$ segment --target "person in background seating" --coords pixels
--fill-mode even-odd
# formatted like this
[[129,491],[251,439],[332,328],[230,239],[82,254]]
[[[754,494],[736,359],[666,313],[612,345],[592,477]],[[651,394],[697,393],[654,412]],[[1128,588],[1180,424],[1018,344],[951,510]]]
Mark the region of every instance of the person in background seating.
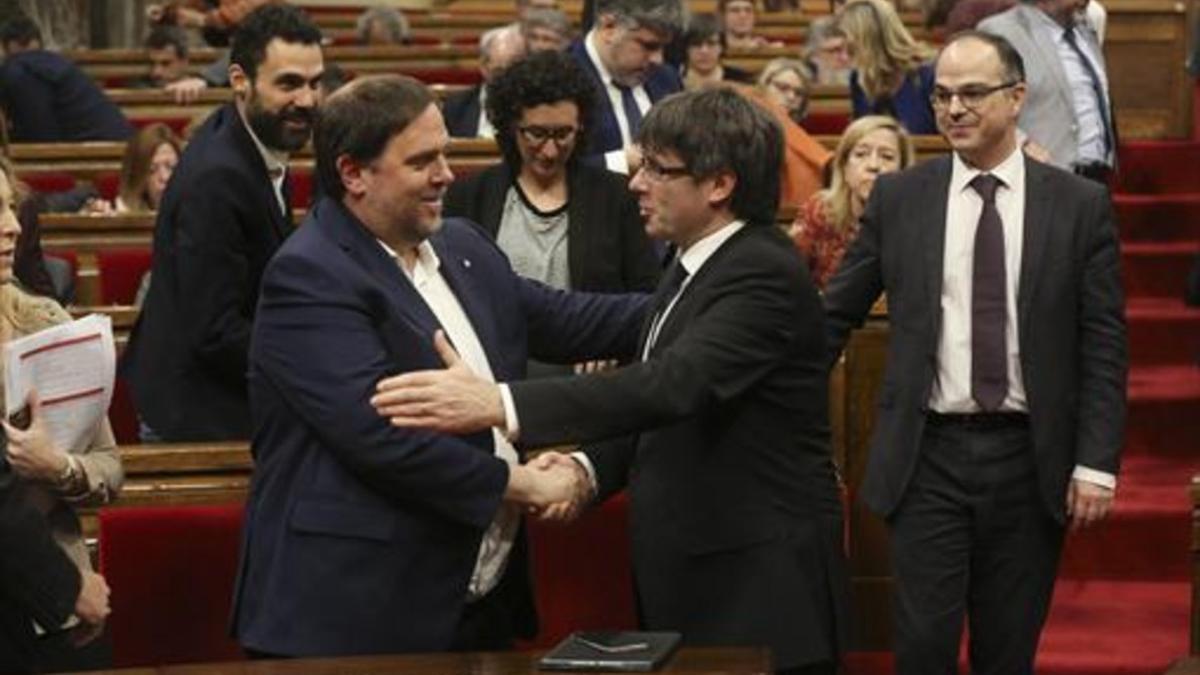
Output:
[[861,117],[870,114],[885,114],[894,117],[912,134],[936,134],[937,128],[929,98],[933,87],[933,71],[930,61],[934,54],[932,49],[912,37],[893,6],[886,0],[851,0],[838,13],[837,26],[846,37],[855,65],[850,81],[853,117]]
[[134,130],[121,111],[103,92],[95,82],[74,63],[60,54],[44,49],[40,30],[34,22],[26,17],[18,17],[0,27],[0,41],[5,57],[0,66],[0,104],[11,127],[9,137],[12,142],[118,141],[127,139]]
[[381,5],[365,9],[356,20],[356,36],[358,44],[367,46],[376,45],[400,45],[407,44],[410,40],[411,34],[410,25],[404,14],[397,8]]
[[574,37],[570,21],[564,13],[558,9],[534,8],[525,12],[524,17],[520,22],[520,30],[525,40],[527,49],[530,53],[545,50],[564,51]]
[[141,128],[128,142],[121,166],[118,193],[113,203],[102,199],[91,199],[82,210],[87,213],[114,213],[153,212],[157,210],[168,182],[179,160],[182,150],[182,142],[166,124],[154,123]]
[[717,16],[708,12],[691,15],[682,35],[683,44],[686,54],[685,62],[681,70],[681,76],[685,89],[690,90],[698,89],[706,84],[727,81],[749,83],[753,81],[752,76],[746,71],[723,63],[725,48],[724,34]]
[[776,58],[768,62],[764,67],[758,79],[758,87],[771,100],[786,110],[790,119],[797,124],[801,123],[807,114],[811,77],[807,67],[799,60],[784,58]]
[[867,116],[855,120],[844,132],[835,151],[831,166],[830,186],[813,196],[799,208],[791,231],[797,247],[806,260],[815,284],[823,290],[859,230],[859,221],[877,176],[907,168],[915,162],[915,151],[910,138],[895,119],[884,116]]
[[[78,569],[85,583],[96,584],[76,507],[104,505],[117,497],[125,477],[108,420],[104,417],[80,448],[56,447],[47,426],[45,408],[34,391],[26,402],[28,423],[20,424],[7,420],[0,422],[4,432],[3,456],[0,460],[0,483],[18,482],[16,501],[44,516],[56,541]],[[72,319],[53,299],[28,294],[13,283],[13,253],[21,229],[17,218],[18,196],[11,166],[0,160],[0,250],[5,251],[0,257],[0,346],[9,341]],[[63,623],[41,626],[47,635],[32,642],[32,661],[36,670],[52,671],[84,669],[107,665],[96,660],[98,656],[78,649],[98,637],[103,628],[103,615],[80,616],[81,622],[72,626]],[[6,549],[1,555],[14,555]]]
[[172,26],[155,26],[148,35],[144,43],[150,71],[146,78],[136,83],[136,87],[157,88],[164,88],[189,76],[190,70],[189,49],[187,36],[182,29]]
[[766,37],[755,33],[756,23],[756,9],[754,0],[718,0],[717,9],[725,34],[724,44],[728,49],[745,51],[762,49],[768,47],[783,47],[782,42],[772,41]]
[[815,19],[810,23],[804,52],[804,59],[813,72],[814,83],[827,84],[848,85],[853,66],[845,35],[837,28],[835,16],[823,16]]
[[526,46],[518,24],[513,23],[487,31],[479,39],[479,69],[482,81],[469,89],[447,97],[442,106],[446,125],[452,137],[470,138],[475,137],[492,138],[495,132],[486,115],[487,84],[507,67],[526,54]]

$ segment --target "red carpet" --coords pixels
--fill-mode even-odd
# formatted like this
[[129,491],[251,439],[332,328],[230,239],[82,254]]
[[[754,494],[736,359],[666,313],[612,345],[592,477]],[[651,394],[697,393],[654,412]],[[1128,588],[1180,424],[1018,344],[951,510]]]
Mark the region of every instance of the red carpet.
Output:
[[[1161,675],[1174,661],[1187,655],[1190,605],[1190,478],[1200,472],[1200,327],[1200,308],[1187,308],[1182,301],[1186,275],[1200,247],[1200,142],[1133,142],[1121,148],[1121,177],[1114,199],[1121,235],[1132,370],[1129,388],[1129,422],[1115,513],[1100,528],[1069,536],[1061,564],[1059,582],[1037,660],[1038,675]],[[885,675],[894,672],[889,653],[854,653],[847,660],[847,675]]]

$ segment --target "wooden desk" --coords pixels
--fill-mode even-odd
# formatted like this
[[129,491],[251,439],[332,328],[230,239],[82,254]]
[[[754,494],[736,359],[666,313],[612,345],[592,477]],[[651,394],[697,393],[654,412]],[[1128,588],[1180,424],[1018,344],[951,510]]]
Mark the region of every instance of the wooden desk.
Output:
[[[183,665],[133,669],[94,671],[92,675],[344,675],[351,672],[357,675],[426,675],[433,673],[440,675],[522,675],[538,672],[536,662],[543,652],[510,652],[502,653],[406,655],[304,659],[285,661],[252,661]],[[659,672],[668,675],[764,675],[772,673],[769,653],[763,649],[739,648],[683,648]]]

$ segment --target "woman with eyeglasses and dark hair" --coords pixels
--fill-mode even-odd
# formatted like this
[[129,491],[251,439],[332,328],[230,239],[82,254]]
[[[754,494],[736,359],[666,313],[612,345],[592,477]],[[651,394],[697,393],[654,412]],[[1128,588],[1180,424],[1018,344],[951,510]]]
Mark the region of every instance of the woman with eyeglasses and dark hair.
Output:
[[850,77],[853,118],[874,114],[888,115],[897,119],[909,133],[921,135],[938,133],[930,100],[934,79],[932,60],[935,54],[931,47],[913,38],[891,3],[884,0],[851,0],[838,11],[836,27],[845,37],[855,68]]
[[444,200],[444,215],[466,217],[481,225],[507,255],[517,273],[558,288],[599,292],[653,291],[661,265],[646,235],[636,203],[622,176],[580,163],[595,95],[594,85],[568,54],[547,51],[534,53],[514,63],[487,86],[486,113],[494,128],[504,162],[454,182]]
[[747,71],[723,64],[723,57],[726,51],[724,32],[720,21],[714,13],[700,13],[691,16],[682,35],[682,39],[686,54],[685,62],[681,69],[681,78],[687,91],[697,89],[707,84],[725,81],[749,83],[754,79]]

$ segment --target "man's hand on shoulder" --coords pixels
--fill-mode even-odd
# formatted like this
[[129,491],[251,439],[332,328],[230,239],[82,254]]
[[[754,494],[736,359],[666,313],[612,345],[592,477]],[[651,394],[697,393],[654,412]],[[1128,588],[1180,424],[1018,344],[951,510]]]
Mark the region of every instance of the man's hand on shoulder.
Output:
[[394,426],[424,428],[443,433],[462,434],[475,432],[492,427],[503,427],[505,423],[504,408],[499,386],[475,375],[462,360],[446,338],[444,332],[439,330],[434,337],[435,347],[448,367],[442,370],[415,371],[384,379],[379,382],[371,403],[380,415],[387,417]]

